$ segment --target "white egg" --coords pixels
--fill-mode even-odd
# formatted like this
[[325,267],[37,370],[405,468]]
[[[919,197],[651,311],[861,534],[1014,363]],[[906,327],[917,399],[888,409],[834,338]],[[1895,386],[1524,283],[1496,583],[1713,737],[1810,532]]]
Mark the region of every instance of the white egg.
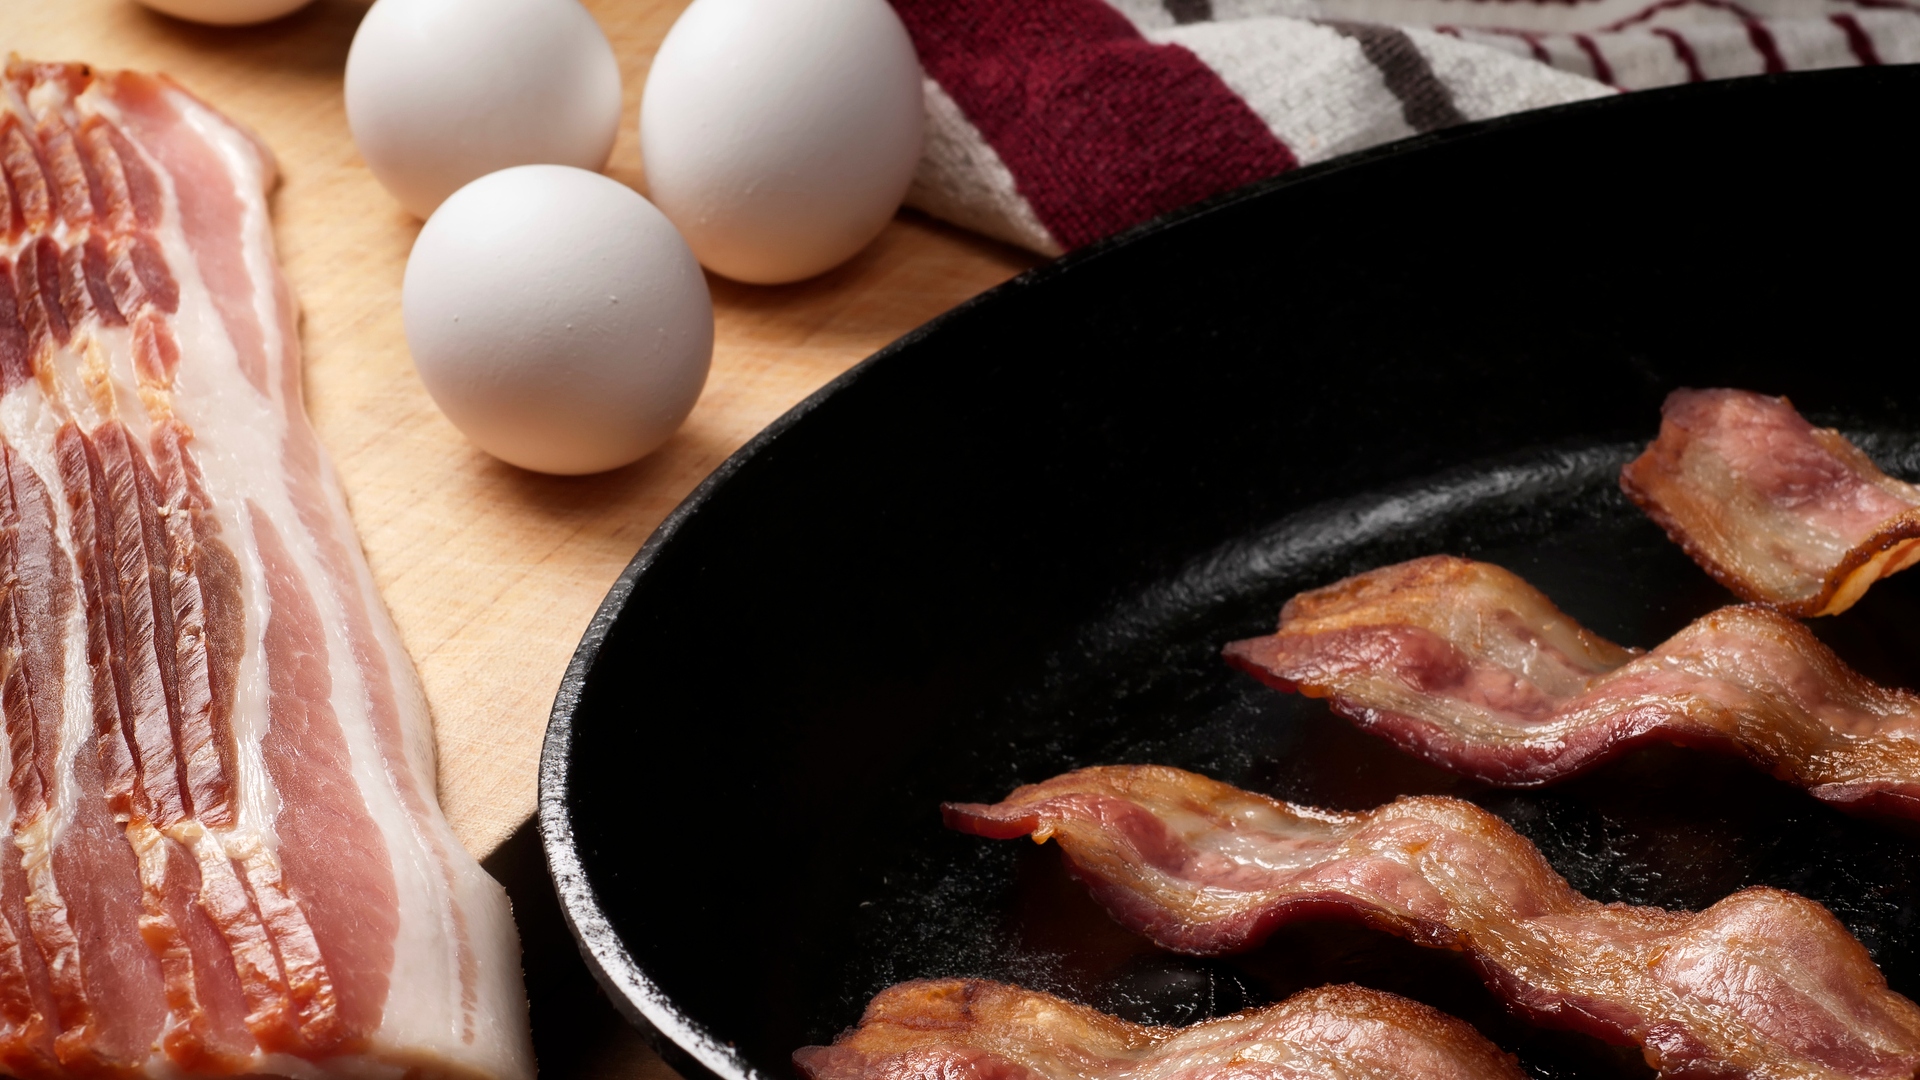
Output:
[[258,23],[278,18],[305,6],[312,0],[140,0],[148,8],[185,20],[216,25],[244,25]]
[[613,50],[591,15],[575,0],[377,0],[358,27],[345,68],[345,103],[354,142],[377,178],[406,209],[424,218],[459,187],[487,173],[520,164],[547,163],[599,170],[609,157],[620,124],[621,81]]
[[702,263],[719,274],[755,284],[793,281],[821,273],[853,255],[873,239],[898,207],[911,181],[921,150],[924,123],[922,77],[910,38],[886,0],[694,0],[673,26],[652,62],[643,98],[640,131],[649,195],[681,231]]
[[496,172],[473,182],[449,197],[423,226],[409,257],[402,292],[405,333],[416,366],[434,400],[457,427],[482,449],[516,466],[549,473],[582,474],[618,467],[652,452],[680,426],[699,396],[709,369],[713,338],[712,304],[701,268],[667,219],[635,191],[598,173],[563,166],[529,165]]

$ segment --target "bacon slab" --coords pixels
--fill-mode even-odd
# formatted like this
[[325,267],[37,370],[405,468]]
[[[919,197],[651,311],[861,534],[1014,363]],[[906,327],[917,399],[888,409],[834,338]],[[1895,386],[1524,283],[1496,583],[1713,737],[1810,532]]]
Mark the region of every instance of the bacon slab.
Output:
[[0,812],[12,842],[0,851],[0,1069],[24,1077],[232,1074],[531,1077],[532,1063],[515,933],[503,892],[458,845],[434,801],[431,731],[423,700],[358,548],[337,482],[304,415],[294,305],[275,259],[266,200],[275,169],[265,149],[236,125],[164,78],[13,61],[0,81],[0,684],[7,748]]
[[1745,889],[1696,914],[1595,902],[1574,891],[1530,844],[1496,817],[1462,800],[1411,796],[1367,813],[1334,813],[1286,804],[1169,767],[1089,768],[1017,790],[999,805],[947,804],[942,811],[950,827],[985,837],[1056,839],[1074,871],[1119,922],[1174,950],[1211,955],[1249,948],[1285,922],[1327,916],[1354,918],[1423,945],[1468,952],[1491,989],[1535,1021],[1641,1047],[1650,1065],[1669,1076],[1909,1080],[1920,1066],[1920,1008],[1891,990],[1865,950],[1823,906],[1767,887]]
[[1718,581],[1741,597],[1801,618],[1840,613],[1855,604],[1874,582],[1920,561],[1920,488],[1885,475],[1865,454],[1834,430],[1812,427],[1785,399],[1732,389],[1677,390],[1664,402],[1660,435],[1641,456],[1622,468],[1621,489]]
[[1467,1024],[1407,998],[1351,985],[1303,991],[1282,1003],[1180,1028],[1136,1025],[1048,994],[983,980],[945,979],[907,982],[880,992],[867,1007],[858,1027],[840,1035],[831,1046],[805,1047],[792,1056],[807,1080],[1325,1080],[1522,1080],[1517,1063]]
[[1920,696],[1875,684],[1850,669],[1801,624],[1771,609],[1746,604],[1724,608],[1701,618],[1649,653],[1622,648],[1582,628],[1523,580],[1498,566],[1450,557],[1431,557],[1374,570],[1296,597],[1283,608],[1278,633],[1227,645],[1227,660],[1280,689],[1328,699],[1335,712],[1444,768],[1494,784],[1528,787],[1571,776],[1639,744],[1665,742],[1741,755],[1816,797],[1850,811],[1920,818]]

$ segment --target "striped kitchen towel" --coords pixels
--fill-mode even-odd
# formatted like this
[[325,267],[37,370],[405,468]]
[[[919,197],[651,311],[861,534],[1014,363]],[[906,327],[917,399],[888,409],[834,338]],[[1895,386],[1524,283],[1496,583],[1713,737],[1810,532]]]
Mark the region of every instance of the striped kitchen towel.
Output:
[[1295,167],[1452,124],[1629,90],[1764,72],[1920,61],[1920,0],[1108,0],[893,0],[917,47],[927,76],[927,144],[908,202],[940,218],[1047,255],[1073,249],[1180,206]]

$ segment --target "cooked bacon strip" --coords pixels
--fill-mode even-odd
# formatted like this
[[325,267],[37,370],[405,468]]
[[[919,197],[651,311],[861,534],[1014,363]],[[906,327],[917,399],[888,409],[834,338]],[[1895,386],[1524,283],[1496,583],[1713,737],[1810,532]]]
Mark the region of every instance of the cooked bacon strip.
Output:
[[250,136],[164,78],[12,62],[0,80],[0,472],[0,693],[7,731],[0,813],[13,842],[0,856],[0,1069],[30,1077],[291,1073],[519,1079],[533,1075],[515,936],[503,893],[458,846],[434,801],[428,718],[302,407],[293,302],[276,268],[265,199],[273,162]]
[[1222,1080],[1520,1080],[1524,1075],[1513,1060],[1468,1025],[1418,1002],[1354,985],[1305,990],[1282,1003],[1180,1028],[1137,1025],[1044,993],[984,980],[942,979],[902,983],[881,992],[868,1005],[858,1027],[840,1035],[831,1046],[809,1046],[793,1053],[794,1064],[810,1080]]
[[1461,799],[1411,796],[1366,813],[1334,813],[1286,804],[1171,768],[1141,766],[1090,768],[1018,789],[999,805],[947,804],[942,811],[951,828],[993,838],[1056,839],[1073,869],[1118,921],[1171,949],[1213,955],[1248,948],[1288,921],[1329,916],[1355,918],[1419,944],[1468,952],[1491,989],[1535,1021],[1642,1048],[1649,1063],[1666,1074],[1817,1080],[1909,1080],[1920,1066],[1920,1008],[1891,990],[1865,950],[1823,906],[1787,892],[1749,887],[1696,914],[1594,902],[1574,891],[1527,841],[1497,818]]
[[1226,659],[1280,689],[1328,699],[1335,712],[1444,768],[1491,783],[1527,787],[1571,776],[1639,744],[1663,742],[1739,754],[1821,799],[1851,811],[1920,817],[1920,696],[1874,684],[1849,668],[1801,624],[1768,608],[1746,605],[1724,607],[1692,623],[1649,654],[1622,648],[1583,629],[1523,580],[1498,566],[1450,557],[1429,557],[1368,572],[1296,597],[1283,608],[1278,633],[1227,645]]
[[1741,597],[1799,617],[1836,614],[1854,605],[1874,582],[1920,561],[1920,488],[1889,477],[1835,430],[1812,427],[1785,399],[1732,389],[1677,390],[1664,402],[1660,435],[1641,456],[1622,468],[1621,489],[1719,582]]

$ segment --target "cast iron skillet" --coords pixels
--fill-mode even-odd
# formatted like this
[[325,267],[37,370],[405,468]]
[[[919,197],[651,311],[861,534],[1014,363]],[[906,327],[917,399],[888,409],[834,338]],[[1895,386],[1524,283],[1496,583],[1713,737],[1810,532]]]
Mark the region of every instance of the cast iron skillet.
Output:
[[[1356,732],[1317,703],[1277,694],[1224,667],[1222,643],[1269,630],[1288,595],[1365,568],[1439,551],[1495,560],[1525,575],[1590,628],[1647,647],[1729,598],[1619,496],[1616,469],[1655,432],[1659,403],[1674,386],[1732,385],[1788,394],[1810,417],[1848,430],[1894,474],[1920,478],[1920,366],[1915,365],[1916,68],[1775,76],[1651,92],[1463,128],[1261,184],[1028,274],[909,335],[797,407],[723,465],[647,542],[592,622],[555,704],[542,762],[541,831],[563,906],[602,985],[692,1075],[787,1078],[794,1048],[831,1039],[879,988],[908,977],[963,974],[1018,980],[1142,1020],[1185,1023],[1337,979],[1412,994],[1472,1021],[1542,1077],[1646,1076],[1637,1054],[1510,1020],[1459,959],[1346,925],[1297,926],[1248,955],[1210,962],[1161,953],[1116,927],[1063,875],[1053,848],[956,836],[939,826],[941,799],[995,800],[1016,785],[1096,762],[1163,762],[1313,805],[1363,809],[1412,791],[1464,795],[1511,821],[1579,888],[1599,899],[1697,908],[1745,884],[1772,883],[1822,900],[1865,942],[1898,990],[1920,997],[1920,849],[1897,827],[1847,818],[1738,762],[1678,750],[1638,753],[1571,784],[1517,793],[1466,784]],[[1920,572],[1906,573],[1816,631],[1872,677],[1920,686]]]

